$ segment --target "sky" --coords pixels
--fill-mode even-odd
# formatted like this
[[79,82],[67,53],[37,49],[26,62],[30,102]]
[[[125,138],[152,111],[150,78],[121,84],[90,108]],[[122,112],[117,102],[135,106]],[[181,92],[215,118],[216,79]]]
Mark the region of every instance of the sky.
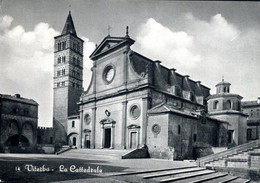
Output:
[[260,67],[260,2],[188,1],[116,0],[7,0],[0,0],[0,93],[12,95],[19,93],[23,97],[33,99],[39,103],[39,126],[52,126],[52,118],[53,86],[54,37],[61,33],[70,9],[78,36],[84,40],[84,68],[83,85],[86,90],[90,81],[92,62],[88,56],[93,52],[95,45],[100,43],[108,33],[108,26],[110,26],[110,36],[125,36],[125,27],[129,26],[129,36],[136,41],[131,49],[153,60],[160,60],[162,65],[171,68],[175,68],[177,72],[183,75],[189,75],[191,80],[201,81],[203,85],[211,88],[211,94],[215,94],[215,85],[223,79],[231,83],[231,93],[242,95],[243,101],[250,100],[256,100],[260,95],[260,77],[259,73]]

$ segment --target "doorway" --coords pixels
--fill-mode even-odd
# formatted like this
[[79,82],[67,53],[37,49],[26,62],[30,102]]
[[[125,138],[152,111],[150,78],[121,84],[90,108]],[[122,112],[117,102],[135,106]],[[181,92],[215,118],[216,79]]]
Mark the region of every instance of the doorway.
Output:
[[130,137],[130,148],[136,148],[137,146],[137,140],[136,142],[137,136],[137,132],[131,132]]
[[90,148],[90,135],[88,134],[86,135],[85,136],[85,148]]
[[104,148],[110,148],[111,146],[111,128],[107,128],[103,130],[105,130],[105,141]]

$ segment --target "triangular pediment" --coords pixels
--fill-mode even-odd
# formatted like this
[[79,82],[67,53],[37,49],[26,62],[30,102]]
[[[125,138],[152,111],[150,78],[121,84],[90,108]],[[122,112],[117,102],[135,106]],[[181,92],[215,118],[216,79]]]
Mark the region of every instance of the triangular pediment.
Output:
[[106,36],[103,41],[98,45],[94,51],[90,56],[91,59],[95,59],[94,58],[110,51],[112,51],[121,46],[125,44],[127,44],[132,45],[134,42],[135,41],[128,37],[114,37]]

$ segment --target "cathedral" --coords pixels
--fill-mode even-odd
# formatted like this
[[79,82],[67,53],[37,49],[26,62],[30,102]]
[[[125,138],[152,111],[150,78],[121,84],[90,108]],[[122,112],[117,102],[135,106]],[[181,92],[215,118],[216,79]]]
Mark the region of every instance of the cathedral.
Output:
[[239,144],[244,143],[244,137],[237,134],[246,132],[246,115],[242,114],[240,104],[242,97],[229,93],[229,83],[223,81],[217,85],[217,94],[210,96],[210,89],[199,81],[194,81],[187,75],[181,75],[173,68],[167,68],[158,60],[152,60],[132,50],[131,47],[135,42],[129,35],[127,26],[125,35],[121,37],[106,36],[89,57],[93,62],[91,81],[88,88],[84,91],[82,85],[83,79],[83,40],[77,36],[71,14],[69,13],[61,35],[55,37],[54,58],[54,98],[53,113],[54,121],[60,124],[59,128],[67,135],[58,137],[54,140],[79,148],[91,148],[101,149],[105,148],[118,149],[134,149],[146,146],[151,157],[173,159],[196,158],[204,154],[212,153],[212,149],[220,147],[226,147],[230,144]]

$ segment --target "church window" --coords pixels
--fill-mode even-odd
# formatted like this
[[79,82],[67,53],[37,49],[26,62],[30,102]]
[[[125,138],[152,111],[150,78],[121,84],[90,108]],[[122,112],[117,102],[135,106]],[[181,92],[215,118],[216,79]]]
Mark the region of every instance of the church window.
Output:
[[226,93],[226,87],[224,87],[224,93]]
[[78,42],[77,47],[77,51],[80,52],[80,47]]
[[229,88],[227,86],[227,91],[229,94]]
[[139,117],[141,112],[139,107],[137,105],[133,105],[130,109],[130,115],[133,119],[137,119]]
[[114,78],[115,74],[115,68],[111,65],[107,65],[109,66],[106,66],[103,72],[103,77],[104,81],[108,84],[112,82]]
[[73,64],[76,64],[76,59],[74,55],[73,58]]
[[58,64],[62,63],[61,62],[61,57],[58,57]]
[[227,100],[226,104],[226,108],[227,110],[231,109],[231,101],[229,100]]
[[61,75],[61,71],[57,71],[57,76],[60,76]]
[[66,47],[66,41],[62,42],[62,49],[63,51]]
[[91,122],[91,118],[89,114],[86,114],[84,118],[85,123],[88,124]]
[[62,62],[65,63],[66,61],[66,56],[63,56],[62,58]]
[[214,101],[213,105],[213,109],[218,109],[219,102],[218,101]]
[[80,65],[80,61],[78,57],[77,60],[77,65]]
[[158,124],[154,124],[152,127],[152,132],[156,135],[160,133],[161,129],[161,128]]
[[178,134],[182,133],[181,132],[181,128],[179,124],[178,126]]
[[197,140],[197,135],[195,133],[193,136],[193,141],[196,142]]
[[62,75],[65,75],[65,69],[62,69]]
[[75,126],[75,121],[72,121],[72,128],[76,127]]
[[58,43],[58,51],[62,50],[61,49],[61,43]]
[[237,110],[240,111],[241,109],[241,103],[242,102],[238,101],[237,106]]

